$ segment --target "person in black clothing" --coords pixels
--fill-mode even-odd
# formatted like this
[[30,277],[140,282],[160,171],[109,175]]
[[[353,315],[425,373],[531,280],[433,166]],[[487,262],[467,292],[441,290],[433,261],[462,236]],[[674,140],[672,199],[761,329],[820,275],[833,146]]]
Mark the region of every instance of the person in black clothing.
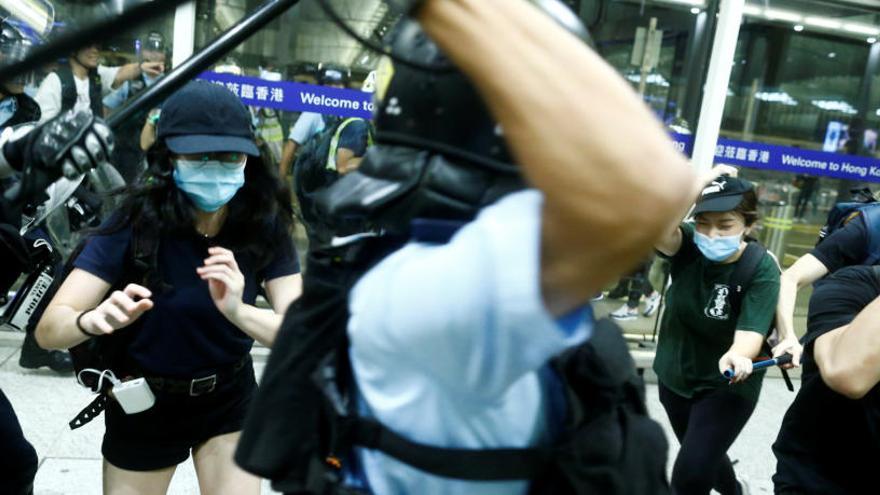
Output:
[[777,307],[776,325],[779,332],[781,341],[773,350],[774,357],[786,352],[793,354],[792,365],[799,366],[802,347],[795,336],[793,317],[798,291],[824,277],[845,267],[865,264],[869,257],[870,237],[865,215],[860,215],[850,221],[842,228],[834,232],[820,243],[809,253],[803,256],[782,273],[780,280],[780,292]]
[[775,493],[782,495],[837,494],[858,494],[872,492],[869,487],[876,486],[875,471],[880,459],[880,334],[880,267],[853,266],[839,270],[816,284],[810,303],[807,334],[802,340],[804,345],[802,387],[785,416],[773,450],[778,462],[774,479]]
[[[156,399],[153,407],[129,416],[116,400],[108,403],[105,416],[106,429],[101,451],[104,457],[104,484],[106,493],[163,493],[177,466],[192,454],[203,493],[259,493],[259,480],[235,468],[231,458],[245,412],[257,387],[249,352],[255,340],[271,348],[286,308],[300,293],[299,267],[290,234],[291,218],[289,192],[262,160],[254,141],[250,113],[228,88],[195,80],[167,98],[158,125],[158,140],[148,152],[149,168],[143,180],[126,194],[121,208],[88,238],[35,330],[38,341],[47,348],[67,348],[125,329],[116,337],[129,339],[123,352],[125,361],[112,371],[119,376],[143,376]],[[261,285],[273,310],[254,306]],[[129,268],[140,261],[138,253],[145,255],[142,275]]]
[[[140,39],[138,55],[142,69],[139,75],[132,80],[123,82],[119,88],[103,98],[104,112],[109,115],[154,84],[165,73],[167,56],[164,36],[156,30]],[[131,115],[123,122],[116,127],[116,141],[112,162],[127,184],[132,184],[146,168],[144,150],[141,146],[141,137],[144,126],[153,110],[148,108]],[[160,104],[153,108],[159,108]]]
[[803,174],[797,176],[797,180],[800,190],[797,197],[794,215],[796,219],[804,220],[806,213],[807,206],[811,203],[814,204],[813,209],[815,213],[815,204],[813,202],[814,197],[818,187],[819,177]]

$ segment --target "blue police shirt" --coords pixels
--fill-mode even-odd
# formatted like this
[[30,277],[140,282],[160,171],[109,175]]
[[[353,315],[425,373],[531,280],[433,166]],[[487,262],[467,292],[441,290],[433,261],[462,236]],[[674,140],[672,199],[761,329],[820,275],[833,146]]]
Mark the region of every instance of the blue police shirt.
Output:
[[[227,320],[217,309],[210,297],[207,282],[200,279],[196,271],[208,256],[209,240],[203,239],[194,232],[190,235],[180,237],[162,236],[159,245],[159,271],[163,281],[172,287],[166,291],[153,291],[154,307],[134,323],[136,334],[130,348],[130,354],[136,364],[146,373],[162,376],[193,377],[236,363],[251,350],[253,339]],[[113,285],[127,282],[120,279],[124,274],[125,263],[130,262],[131,228],[126,228],[110,234],[92,236],[73,265],[90,273]],[[248,304],[254,304],[260,284],[276,278],[299,273],[299,265],[291,237],[287,232],[276,232],[265,241],[278,248],[275,256],[266,266],[260,267],[252,255],[235,252],[236,261],[245,278],[243,301]],[[225,231],[216,238],[218,246],[222,244]]]
[[[110,109],[115,109],[121,107],[129,99],[131,91],[131,86],[130,81],[125,81],[114,91],[112,91],[105,96],[102,101],[103,105]],[[146,76],[142,76],[147,87],[151,86],[159,78],[151,78]]]
[[[512,194],[482,212],[477,219],[461,229],[446,245],[431,245],[413,242],[386,258],[361,278],[350,294],[350,354],[363,416],[373,417],[410,440],[436,446],[462,448],[519,448],[550,442],[561,418],[551,413],[562,393],[546,372],[548,360],[565,349],[585,341],[592,332],[592,316],[586,307],[575,321],[558,322],[545,310],[540,289],[541,194],[533,190]],[[376,451],[357,449],[357,458],[371,492],[384,495],[415,494],[425,495],[522,494],[528,491],[527,481],[493,482],[472,482],[442,478],[425,473]]]
[[326,126],[322,115],[314,112],[303,112],[291,128],[288,136],[288,140],[292,140],[301,146],[307,143],[310,138],[324,130]]

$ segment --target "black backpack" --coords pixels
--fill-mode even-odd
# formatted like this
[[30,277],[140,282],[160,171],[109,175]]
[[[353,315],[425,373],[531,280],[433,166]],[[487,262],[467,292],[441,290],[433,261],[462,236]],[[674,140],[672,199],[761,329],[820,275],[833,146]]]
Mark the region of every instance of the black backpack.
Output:
[[648,417],[644,399],[644,389],[619,328],[606,319],[596,324],[591,340],[565,352],[550,363],[564,380],[569,407],[563,433],[556,444],[535,448],[478,450],[443,448],[418,444],[400,436],[375,420],[358,417],[354,412],[352,372],[348,357],[348,292],[360,275],[403,243],[374,237],[340,249],[310,251],[302,296],[288,310],[270,356],[261,385],[245,423],[234,460],[246,470],[273,481],[273,488],[284,493],[322,495],[358,493],[341,486],[343,473],[355,446],[376,449],[416,468],[439,476],[469,480],[532,480],[531,493],[661,495],[669,492],[666,476],[667,442],[660,426]]
[[865,223],[868,236],[868,244],[867,249],[868,257],[859,264],[866,265],[872,265],[880,262],[880,204],[868,188],[860,190],[853,190],[855,201],[838,203],[833,206],[829,212],[826,222],[820,231],[817,245],[845,226],[851,221],[859,219]]
[[325,129],[311,138],[297,155],[293,170],[294,178],[294,189],[299,205],[300,220],[306,228],[310,240],[314,244],[319,244],[330,240],[333,235],[332,228],[317,211],[315,203],[315,195],[335,182],[340,177],[334,166],[328,167],[328,160],[335,160],[335,145],[346,125],[357,119],[345,119],[325,116]]

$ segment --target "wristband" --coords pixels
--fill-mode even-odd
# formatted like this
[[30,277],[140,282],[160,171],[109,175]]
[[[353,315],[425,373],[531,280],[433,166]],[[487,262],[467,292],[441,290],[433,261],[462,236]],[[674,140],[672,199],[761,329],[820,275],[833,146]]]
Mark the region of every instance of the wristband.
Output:
[[93,334],[85,330],[81,323],[81,320],[84,315],[94,310],[94,308],[82,312],[77,316],[76,321],[76,325],[79,331],[90,338],[98,337],[101,335]]

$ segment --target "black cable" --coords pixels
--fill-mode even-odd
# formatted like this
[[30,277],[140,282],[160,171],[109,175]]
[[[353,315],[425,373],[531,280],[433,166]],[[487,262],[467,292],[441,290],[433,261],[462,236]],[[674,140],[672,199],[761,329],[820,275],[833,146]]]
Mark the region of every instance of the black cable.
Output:
[[360,35],[349,26],[345,22],[339,14],[330,4],[330,0],[317,0],[322,9],[326,14],[339,28],[366,48],[379,54],[387,56],[395,62],[408,67],[425,72],[444,73],[449,73],[456,70],[452,64],[427,64],[407,59],[398,55],[376,43],[369,40]]

